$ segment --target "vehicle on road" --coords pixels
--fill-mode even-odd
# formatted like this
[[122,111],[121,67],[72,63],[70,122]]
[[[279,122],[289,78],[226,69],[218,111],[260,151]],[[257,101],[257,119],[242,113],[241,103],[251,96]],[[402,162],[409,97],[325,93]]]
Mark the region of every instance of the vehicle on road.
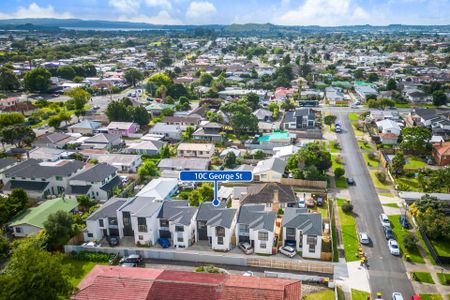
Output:
[[287,246],[283,246],[279,248],[279,252],[291,258],[295,256],[296,255],[296,251],[293,247]]
[[366,245],[370,243],[370,240],[368,234],[364,232],[360,232],[359,235],[359,239],[360,243]]
[[392,300],[404,300],[404,299],[401,293],[399,292],[394,292],[392,295]]
[[399,216],[399,221],[403,228],[408,229],[410,228],[410,225],[408,220],[405,214]]
[[120,266],[123,267],[133,267],[133,268],[138,266],[137,263],[127,262],[123,263],[121,263]]
[[389,250],[392,255],[399,256],[400,254],[400,250],[397,241],[393,239],[390,239],[388,242],[388,244]]
[[162,248],[169,248],[171,245],[170,240],[166,238],[160,238],[159,237],[158,242]]
[[379,217],[381,225],[384,227],[390,227],[391,225],[387,215],[383,213],[382,215],[381,213]]
[[349,177],[348,179],[347,177],[347,183],[350,185],[355,185],[355,182],[353,178]]
[[239,248],[246,254],[252,254],[253,252],[253,247],[249,244],[251,243],[245,242],[240,242],[238,245]]
[[389,227],[383,227],[384,232],[386,239],[386,240],[395,239],[395,237],[391,228]]
[[125,263],[133,263],[137,264],[142,263],[143,259],[140,255],[136,254],[131,254],[133,255],[130,255],[121,259],[120,261],[120,265],[124,264]]

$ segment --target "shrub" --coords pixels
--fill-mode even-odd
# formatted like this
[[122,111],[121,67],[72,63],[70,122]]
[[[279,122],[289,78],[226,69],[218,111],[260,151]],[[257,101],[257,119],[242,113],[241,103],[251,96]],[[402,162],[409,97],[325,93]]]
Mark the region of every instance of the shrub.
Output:
[[284,213],[283,209],[281,208],[279,208],[277,214],[279,215],[283,215]]
[[339,164],[342,164],[342,159],[340,155],[339,155],[335,157],[335,162]]
[[87,252],[81,251],[83,252],[74,253],[73,251],[72,255],[73,259],[82,261],[99,262],[103,262],[107,263],[111,259],[113,255],[111,254],[103,253]]
[[386,183],[386,174],[383,172],[376,172],[375,174],[378,180],[382,183]]
[[344,213],[352,213],[353,211],[353,205],[349,202],[348,201],[342,205],[342,209]]
[[341,177],[345,174],[345,170],[342,168],[336,168],[334,172],[336,178],[340,178]]
[[376,155],[372,152],[369,152],[368,154],[368,158],[371,160],[377,160],[377,159]]
[[205,270],[204,266],[198,266],[195,270],[195,272],[205,272]]
[[418,241],[417,237],[414,234],[410,233],[404,237],[403,244],[406,249],[410,250],[415,249],[416,245],[416,244]]

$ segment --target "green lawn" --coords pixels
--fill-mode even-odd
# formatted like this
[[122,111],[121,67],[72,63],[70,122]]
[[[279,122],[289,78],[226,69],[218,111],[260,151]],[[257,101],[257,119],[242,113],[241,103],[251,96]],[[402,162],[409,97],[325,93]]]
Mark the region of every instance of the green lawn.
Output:
[[374,160],[369,158],[369,154],[368,152],[364,152],[363,154],[364,160],[365,160],[367,165],[371,167],[377,167],[379,166],[379,162],[378,160]]
[[313,207],[315,208],[308,209],[311,211],[315,211],[320,212],[323,218],[328,218],[328,208],[327,210],[328,205],[326,201],[325,201],[321,207],[317,206]]
[[417,178],[410,178],[402,176],[401,177],[395,178],[397,184],[402,184],[408,186],[410,191],[421,191],[421,189],[419,186],[419,184]]
[[351,290],[352,294],[352,300],[367,300],[367,296],[371,295],[370,294],[370,293],[363,291],[353,289]]
[[352,121],[358,121],[359,119],[359,114],[352,112],[350,113],[349,114],[349,120]]
[[338,149],[336,146],[337,144],[333,141],[329,141],[330,152],[333,153],[339,153],[341,151],[339,147]]
[[364,136],[364,132],[363,132],[356,128],[356,126],[353,126],[354,132],[356,137],[357,136]]
[[426,164],[423,160],[418,157],[410,156],[409,155],[406,159],[407,163],[404,167],[406,169],[418,169],[422,168],[426,166]]
[[360,149],[365,150],[373,150],[372,145],[371,147],[371,143],[363,141],[358,141],[358,146],[359,144]]
[[439,256],[450,256],[450,240],[446,239],[442,239],[440,240],[430,240],[435,250]]
[[69,267],[70,271],[69,270],[70,278],[70,282],[76,287],[85,276],[93,269],[95,265],[100,264],[100,263],[84,261],[75,260],[68,257],[66,257],[63,261],[63,265],[65,265]]
[[398,204],[396,203],[385,203],[381,205],[383,205],[383,206],[395,208],[399,208]]
[[[331,155],[332,163],[332,169],[335,170],[337,168],[343,168],[343,163],[340,163],[336,161],[336,157],[337,159],[338,155]],[[341,156],[341,160],[342,162],[342,158]]]
[[389,182],[383,183],[379,181],[375,174],[378,171],[374,170],[370,170],[370,175],[374,184],[376,188],[383,189],[388,189],[390,188],[390,184]]
[[344,199],[337,199],[337,203],[339,208],[339,217],[343,239],[344,248],[345,252],[345,257],[347,261],[355,261],[359,258],[355,255],[358,251],[358,242],[356,230],[356,225],[354,217],[352,214],[347,214],[343,212],[341,206],[347,201]]
[[413,275],[413,273],[416,277],[417,278],[413,280],[423,283],[425,283],[434,284],[434,280],[432,278],[431,274],[428,272],[411,272],[411,278]]
[[340,178],[335,179],[336,187],[337,188],[344,189],[348,188],[348,185],[347,180],[345,176],[341,176]]
[[388,217],[391,223],[391,226],[394,233],[397,238],[398,243],[401,250],[402,254],[405,253],[409,255],[411,262],[424,264],[425,262],[422,256],[421,256],[417,247],[415,249],[409,250],[408,250],[404,247],[403,242],[404,238],[408,235],[409,231],[403,228],[400,223],[399,219],[399,215],[393,215]]
[[306,295],[303,299],[306,300],[334,300],[335,298],[335,294],[333,290],[329,289],[327,290],[325,290],[318,292]]
[[411,105],[408,103],[396,103],[395,106],[397,108],[411,108]]
[[443,299],[441,295],[437,294],[421,294],[419,295],[421,299],[422,300],[441,300]]
[[395,197],[395,195],[391,193],[390,193],[382,192],[384,193],[379,193],[380,196],[389,197],[393,197],[391,198]]
[[446,285],[450,285],[450,273],[437,273],[437,275],[441,284]]

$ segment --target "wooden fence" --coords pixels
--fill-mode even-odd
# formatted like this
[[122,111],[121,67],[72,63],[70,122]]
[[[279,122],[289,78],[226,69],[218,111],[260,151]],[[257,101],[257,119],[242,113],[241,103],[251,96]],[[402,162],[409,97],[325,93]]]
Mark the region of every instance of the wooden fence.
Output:
[[326,189],[327,187],[327,182],[325,181],[314,181],[298,179],[286,178],[281,178],[280,183],[282,184],[294,186],[299,186],[309,188]]
[[252,258],[247,258],[247,265],[253,267],[271,268],[276,269],[290,270],[304,272],[309,272],[325,274],[333,274],[334,270],[334,265],[326,263],[304,262],[281,259],[274,259]]

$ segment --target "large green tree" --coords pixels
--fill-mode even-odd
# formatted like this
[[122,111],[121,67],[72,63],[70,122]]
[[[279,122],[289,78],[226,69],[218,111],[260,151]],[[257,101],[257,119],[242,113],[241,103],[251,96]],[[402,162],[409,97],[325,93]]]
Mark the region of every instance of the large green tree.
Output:
[[212,201],[214,196],[214,190],[211,184],[205,183],[204,182],[201,186],[194,190],[190,193],[188,198],[191,206],[198,206],[202,203],[206,201]]
[[50,86],[50,82],[51,74],[46,68],[42,67],[37,67],[32,70],[25,73],[24,78],[24,85],[27,90],[33,92],[45,92],[49,90]]
[[51,250],[55,250],[59,249],[73,236],[78,232],[74,228],[74,219],[72,214],[61,210],[49,215],[47,220],[44,223],[44,227],[47,237],[47,248]]
[[402,151],[397,151],[394,157],[391,161],[389,165],[389,169],[394,176],[398,176],[402,174],[403,172],[404,167],[406,163],[406,161]]
[[21,113],[13,112],[11,113],[1,113],[0,116],[0,127],[2,127],[20,124],[24,124],[25,122],[25,117]]
[[4,127],[0,130],[0,139],[2,144],[7,144],[14,145],[19,148],[25,145],[29,145],[35,140],[36,136],[33,130],[28,126],[22,124],[13,125]]
[[132,109],[132,117],[134,122],[142,126],[148,125],[148,124],[150,120],[150,115],[146,109],[142,106],[137,106]]
[[433,105],[438,106],[446,105],[448,101],[448,98],[444,91],[440,90],[436,91],[434,91],[432,95],[433,101]]
[[144,74],[140,71],[139,70],[134,68],[129,68],[131,69],[127,69],[124,73],[124,77],[126,81],[128,84],[133,86],[133,87],[137,86],[135,85],[144,78]]
[[57,73],[58,77],[60,77],[64,79],[71,80],[77,75],[75,69],[71,66],[60,66],[59,68],[58,66]]
[[412,127],[407,127],[403,128],[401,132],[402,140],[400,145],[403,150],[409,153],[418,154],[425,154],[430,151],[430,142],[432,135],[431,131],[425,127],[417,126]]
[[0,68],[0,90],[9,91],[11,91],[19,89],[21,85],[19,80],[15,73],[14,73],[13,69],[11,65],[6,65]]

